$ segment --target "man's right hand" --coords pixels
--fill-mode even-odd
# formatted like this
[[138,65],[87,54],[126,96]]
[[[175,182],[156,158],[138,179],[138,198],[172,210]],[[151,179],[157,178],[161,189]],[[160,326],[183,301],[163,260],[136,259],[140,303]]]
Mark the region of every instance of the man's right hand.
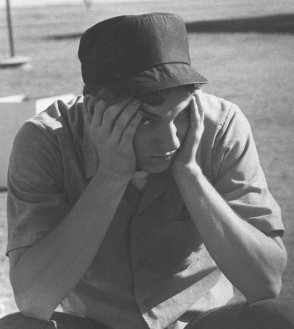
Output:
[[[45,320],[49,320],[57,306],[66,298],[85,274],[96,255],[106,235],[125,192],[129,181],[132,177],[136,167],[135,153],[133,147],[133,138],[141,117],[137,115],[140,102],[133,102],[130,98],[119,101],[115,104],[110,104],[103,101],[98,102],[92,96],[85,96],[84,103],[84,114],[92,141],[99,155],[99,168],[97,173],[87,185],[70,210],[64,198],[60,198],[65,192],[58,189],[55,183],[56,195],[52,195],[52,189],[46,193],[48,204],[38,206],[52,209],[52,217],[58,224],[29,247],[17,248],[9,253],[10,261],[10,275],[18,307],[24,315]],[[46,173],[43,167],[39,168],[39,163],[45,163],[45,157],[42,161],[38,159],[33,167],[40,176],[46,179],[49,174],[51,183],[53,178],[50,173]],[[35,192],[43,202],[44,195],[40,193],[39,185],[35,185]]]
[[102,100],[97,101],[91,96],[84,96],[93,98],[85,102],[85,107],[94,106],[93,116],[90,120],[89,108],[85,111],[89,114],[86,116],[92,142],[97,151],[99,160],[99,172],[105,176],[115,178],[131,179],[136,169],[136,158],[133,143],[133,138],[141,119],[141,115],[138,109],[141,103],[138,99],[125,98],[114,104],[109,104],[109,102]]

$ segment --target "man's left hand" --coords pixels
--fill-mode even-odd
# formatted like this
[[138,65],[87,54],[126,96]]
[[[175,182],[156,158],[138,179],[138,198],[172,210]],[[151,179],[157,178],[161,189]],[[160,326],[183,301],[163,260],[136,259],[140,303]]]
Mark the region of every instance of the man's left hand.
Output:
[[201,139],[204,129],[204,116],[203,95],[201,90],[197,90],[193,95],[191,102],[190,117],[189,123],[189,127],[184,140],[173,161],[171,168],[172,173],[176,174],[180,173],[183,169],[189,169],[191,170],[200,169],[196,161],[196,155]]

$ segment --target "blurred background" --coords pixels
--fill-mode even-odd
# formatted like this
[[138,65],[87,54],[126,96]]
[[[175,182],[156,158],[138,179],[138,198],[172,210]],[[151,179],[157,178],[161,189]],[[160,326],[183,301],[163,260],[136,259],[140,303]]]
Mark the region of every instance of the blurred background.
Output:
[[[284,239],[289,255],[288,267],[284,276],[283,296],[294,296],[294,242],[293,238],[294,230],[293,216],[294,210],[293,194],[294,180],[294,116],[293,112],[294,96],[294,2],[290,0],[173,0],[169,1],[165,0],[103,0],[10,0],[10,6],[14,52],[12,57],[7,18],[7,9],[5,0],[1,0],[0,5],[0,194],[0,317],[16,310],[8,277],[8,260],[5,254],[7,230],[6,223],[6,177],[8,158],[14,136],[22,123],[30,116],[43,109],[52,97],[69,97],[80,94],[83,86],[77,54],[79,38],[84,30],[99,21],[112,16],[127,14],[138,14],[153,11],[172,12],[184,17],[189,35],[191,56],[194,67],[210,81],[203,90],[229,100],[238,104],[250,121],[262,164],[272,193],[281,206],[285,225],[287,230]],[[23,65],[5,65],[16,58],[23,59]]]

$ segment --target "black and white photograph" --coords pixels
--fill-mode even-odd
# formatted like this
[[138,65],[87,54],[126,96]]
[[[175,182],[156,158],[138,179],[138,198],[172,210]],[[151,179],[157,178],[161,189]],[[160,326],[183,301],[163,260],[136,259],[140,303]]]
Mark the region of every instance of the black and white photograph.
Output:
[[294,329],[294,44],[294,1],[288,0],[0,0],[0,321],[0,329]]

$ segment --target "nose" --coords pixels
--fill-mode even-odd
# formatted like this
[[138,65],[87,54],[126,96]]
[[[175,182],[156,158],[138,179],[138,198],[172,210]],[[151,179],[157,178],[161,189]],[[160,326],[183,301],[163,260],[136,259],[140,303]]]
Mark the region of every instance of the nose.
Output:
[[177,128],[173,122],[170,122],[165,125],[161,126],[158,131],[157,134],[156,142],[157,146],[162,153],[165,153],[173,151],[179,149],[181,143],[177,134]]

